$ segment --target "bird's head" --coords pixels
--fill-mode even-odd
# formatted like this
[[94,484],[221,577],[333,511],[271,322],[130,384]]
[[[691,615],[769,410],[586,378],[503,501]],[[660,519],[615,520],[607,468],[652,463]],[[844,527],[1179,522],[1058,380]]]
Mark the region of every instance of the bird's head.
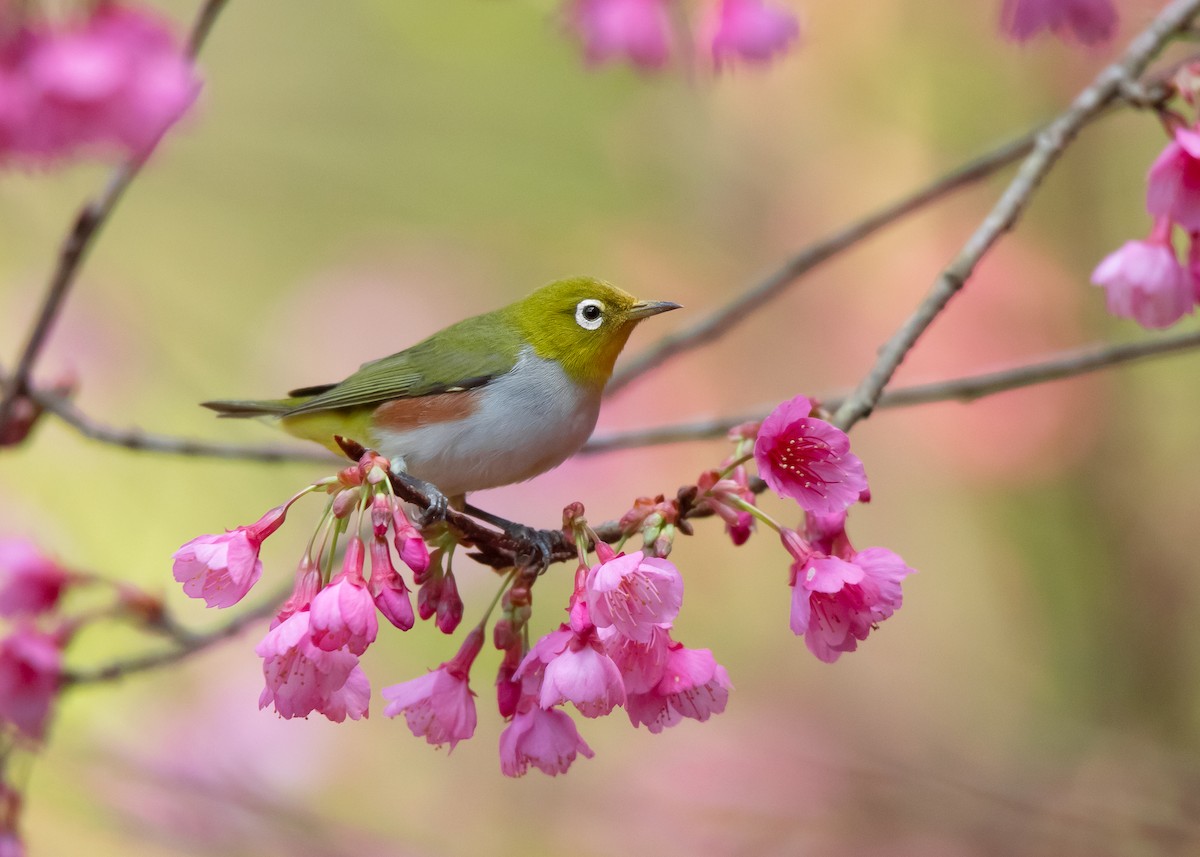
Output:
[[569,376],[578,383],[602,387],[611,375],[616,360],[634,327],[645,318],[680,307],[677,303],[662,301],[640,301],[625,291],[592,277],[577,277],[552,282],[512,306],[513,318],[538,357],[559,362]]

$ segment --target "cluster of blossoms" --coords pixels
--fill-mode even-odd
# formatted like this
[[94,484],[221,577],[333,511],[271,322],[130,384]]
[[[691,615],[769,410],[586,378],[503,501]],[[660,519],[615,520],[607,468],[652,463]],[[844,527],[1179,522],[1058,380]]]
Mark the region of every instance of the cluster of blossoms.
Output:
[[71,587],[86,582],[88,577],[67,570],[25,539],[0,538],[0,615],[11,624],[6,634],[0,638],[0,739],[5,749],[0,754],[0,855],[17,857],[24,853],[18,829],[22,795],[5,776],[12,748],[36,749],[44,739],[62,683],[63,651],[80,624],[60,614],[62,598]]
[[[424,541],[391,490],[387,460],[367,453],[359,464],[311,485],[254,523],[222,534],[201,536],[185,544],[174,555],[173,575],[189,596],[203,599],[209,607],[227,607],[240,601],[261,578],[263,567],[259,556],[262,543],[282,526],[289,509],[301,496],[322,489],[330,495],[324,515],[298,566],[293,590],[272,621],[268,633],[255,649],[263,661],[265,684],[259,707],[271,706],[283,718],[304,717],[315,711],[336,722],[368,716],[370,684],[359,665],[359,658],[376,638],[379,626],[377,614],[402,631],[412,629],[416,620],[410,590],[392,560],[392,545],[419,587],[417,602],[421,618],[436,617],[436,625],[445,633],[453,632],[461,619],[462,605],[452,571],[431,558]],[[339,571],[334,572],[334,558],[340,537],[347,538]],[[370,547],[360,533],[369,517]],[[363,577],[367,554],[370,558],[370,576]]]
[[[736,545],[748,538],[753,515],[777,531],[792,560],[788,579],[792,591],[790,627],[795,634],[803,636],[810,651],[821,660],[831,663],[852,650],[902,605],[901,581],[913,571],[892,551],[877,547],[856,551],[845,530],[847,511],[852,504],[870,499],[863,463],[849,449],[849,439],[841,430],[816,416],[814,403],[802,395],[781,404],[758,426],[749,423],[734,429],[730,436],[738,445],[734,456],[719,470],[702,475],[698,483],[703,500],[726,521],[727,530]],[[806,521],[800,530],[786,528],[755,507],[743,463],[753,457],[761,477],[772,490],[799,503]]]
[[[433,745],[452,747],[473,735],[478,721],[470,674],[487,638],[490,616],[498,604],[502,614],[492,627],[492,643],[503,654],[495,683],[497,710],[509,722],[500,739],[501,770],[516,777],[535,767],[550,775],[566,772],[578,755],[593,756],[565,707],[593,719],[623,707],[632,724],[656,733],[685,719],[703,721],[725,709],[732,684],[710,650],[686,648],[671,635],[683,598],[683,576],[667,558],[678,533],[691,534],[688,511],[704,507],[721,517],[734,544],[745,544],[759,521],[776,530],[790,556],[791,626],[819,659],[829,662],[852,650],[901,605],[901,581],[912,571],[895,553],[882,548],[854,549],[844,527],[849,506],[869,498],[865,473],[844,432],[816,416],[813,402],[801,396],[780,405],[761,425],[747,424],[733,431],[734,455],[674,498],[640,498],[620,520],[618,549],[610,548],[587,525],[578,503],[564,510],[564,534],[575,543],[580,560],[565,622],[530,646],[529,624],[537,569],[512,568],[482,620],[467,633],[456,656],[425,675],[382,689],[387,717],[403,716],[413,734]],[[311,485],[249,526],[191,540],[174,554],[174,575],[187,593],[217,608],[239,602],[261,578],[260,547],[282,525],[291,506],[302,496],[320,490],[330,495],[326,511],[300,562],[293,590],[255,651],[262,658],[265,686],[259,702],[287,719],[317,712],[337,722],[368,716],[371,686],[358,661],[379,633],[379,614],[400,630],[411,630],[418,614],[449,635],[461,624],[463,606],[450,564],[456,538],[446,527],[429,528],[432,554],[396,495],[387,460],[367,451],[357,464]],[[798,531],[780,525],[755,505],[755,488],[746,466],[753,459],[764,483],[805,510],[805,523]],[[415,614],[408,585],[393,563],[393,546],[418,588]],[[642,550],[618,552],[628,539],[640,537]],[[335,574],[335,555],[340,539],[346,549]]]
[[44,738],[54,701],[59,690],[62,667],[62,652],[77,626],[60,615],[58,608],[67,589],[87,578],[64,569],[27,540],[14,538],[0,539],[0,615],[11,622],[12,628],[0,641],[0,721],[7,736],[35,745]]
[[[1168,327],[1192,312],[1200,297],[1200,123],[1190,122],[1175,113],[1166,113],[1171,140],[1149,169],[1145,208],[1154,220],[1149,236],[1143,240],[1131,240],[1102,260],[1092,274],[1092,281],[1106,290],[1108,310],[1115,316],[1134,319],[1145,328],[1158,329]],[[1177,77],[1178,90],[1194,104],[1197,67],[1187,67]],[[1187,263],[1180,262],[1174,243],[1176,228],[1188,237]]]
[[62,26],[25,18],[26,3],[0,1],[0,160],[43,165],[91,148],[123,150],[136,155],[147,155],[165,131],[190,107],[201,87],[192,64],[164,23],[150,13],[105,2],[90,4],[87,17]]
[[683,32],[685,15],[680,0],[572,0],[566,10],[568,24],[582,42],[588,61],[597,64],[615,60],[624,60],[643,70],[657,70],[667,65],[678,45],[694,39],[697,54],[719,69],[733,62],[764,63],[787,51],[799,38],[800,26],[795,14],[782,6],[760,0],[716,0],[706,9],[695,35]]
[[1044,31],[1049,31],[1064,39],[1073,39],[1084,45],[1098,45],[1108,41],[1115,35],[1118,23],[1118,13],[1111,0],[1003,0],[1001,11],[1001,29],[1004,34],[1018,42],[1025,42]]
[[[262,577],[261,546],[283,523],[290,507],[303,495],[323,489],[330,497],[326,513],[301,561],[292,594],[281,607],[256,652],[262,658],[265,684],[259,703],[287,719],[317,712],[336,722],[369,716],[370,684],[358,661],[379,633],[378,613],[402,631],[413,628],[417,614],[451,634],[461,622],[463,606],[450,565],[453,539],[431,534],[439,544],[431,554],[393,491],[386,459],[367,452],[358,464],[310,486],[251,525],[191,540],[174,554],[174,575],[187,593],[217,608],[239,602]],[[565,772],[578,754],[593,755],[561,706],[569,702],[585,717],[597,717],[623,705],[633,723],[657,732],[686,718],[703,720],[725,708],[729,679],[708,650],[686,649],[669,633],[682,601],[682,578],[671,562],[643,551],[618,555],[596,538],[598,563],[591,567],[581,563],[569,607],[570,622],[528,646],[532,578],[515,570],[507,575],[498,600],[503,614],[493,627],[494,645],[504,653],[496,683],[498,709],[510,722],[500,741],[502,771],[516,777],[534,766],[550,774]],[[411,731],[431,744],[453,746],[473,735],[478,720],[469,675],[486,637],[490,609],[480,624],[470,630],[455,657],[424,676],[383,689],[387,717],[403,715]],[[632,526],[658,534],[647,545],[670,548],[665,519],[650,525],[651,509]],[[585,557],[588,537],[581,509],[573,508],[570,526]],[[418,589],[415,614],[407,584],[392,562],[393,544]],[[340,537],[346,538],[339,572],[334,573],[334,554]],[[358,535],[369,514],[370,546]],[[365,558],[370,555],[370,573],[364,577]]]

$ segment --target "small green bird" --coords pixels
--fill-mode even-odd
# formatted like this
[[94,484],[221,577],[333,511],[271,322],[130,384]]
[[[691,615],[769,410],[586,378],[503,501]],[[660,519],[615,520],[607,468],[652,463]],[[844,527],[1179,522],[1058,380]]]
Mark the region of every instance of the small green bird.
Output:
[[257,401],[216,401],[202,403],[225,417],[275,417],[289,434],[320,443],[337,452],[336,435],[355,440],[391,459],[393,469],[432,484],[459,506],[467,492],[523,481],[560,464],[582,446],[596,425],[603,389],[633,328],[644,318],[680,307],[674,302],[637,300],[626,292],[592,277],[578,277],[553,282],[514,304],[451,325],[404,351],[366,364],[340,383],[296,389],[286,399]]

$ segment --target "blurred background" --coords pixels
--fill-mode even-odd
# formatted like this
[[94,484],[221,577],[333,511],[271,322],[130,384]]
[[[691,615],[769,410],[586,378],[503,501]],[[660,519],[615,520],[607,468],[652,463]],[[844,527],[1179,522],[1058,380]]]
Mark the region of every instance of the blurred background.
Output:
[[[905,606],[855,653],[825,666],[788,630],[787,554],[766,534],[736,549],[710,520],[672,554],[688,585],[677,634],[689,646],[711,648],[736,685],[726,713],[654,736],[615,716],[577,723],[596,754],[560,778],[500,776],[490,649],[476,666],[480,728],[451,754],[434,750],[383,715],[377,691],[445,661],[459,644],[427,627],[383,634],[363,662],[376,694],[369,722],[284,721],[258,709],[260,628],[173,668],[69,694],[30,782],[24,832],[34,855],[594,855],[1127,855],[1200,853],[1200,569],[1198,356],[1185,356],[984,400],[877,413],[852,434],[875,498],[850,521],[857,546],[887,545],[921,573],[905,582]],[[198,400],[262,396],[339,378],[464,316],[508,303],[551,279],[585,272],[687,308],[640,328],[628,353],[701,318],[801,247],[1056,113],[1159,6],[1126,1],[1117,47],[1083,51],[1044,37],[1022,48],[997,38],[998,1],[954,4],[876,0],[854,15],[836,0],[794,0],[806,23],[805,45],[770,68],[710,76],[586,70],[549,2],[234,0],[201,58],[206,84],[200,105],[158,152],[107,228],[56,328],[39,377],[76,373],[79,406],[104,423],[244,443],[276,440],[262,425],[215,421]],[[848,389],[992,204],[1008,173],[915,216],[820,269],[719,342],[647,376],[606,404],[600,432],[767,408],[787,397]],[[1046,184],[1016,234],[1006,237],[901,370],[902,384],[1006,366],[1080,344],[1142,337],[1135,325],[1110,319],[1087,276],[1101,256],[1150,227],[1142,208],[1145,170],[1166,139],[1153,117],[1126,112],[1090,126]],[[47,419],[30,444],[0,457],[0,533],[30,535],[69,565],[128,579],[165,597],[182,620],[200,629],[220,622],[170,580],[170,554],[191,536],[249,522],[329,468],[169,458],[96,445]],[[582,500],[594,521],[619,516],[639,494],[670,493],[728,455],[723,440],[577,459],[532,482],[478,496],[479,505],[533,525],[556,526],[565,503]],[[70,217],[105,174],[97,165],[0,177],[0,360],[15,355]],[[301,505],[264,551],[268,579],[288,580],[320,505]],[[156,644],[129,630],[87,631],[69,653],[75,666],[98,665]],[[557,625],[571,571],[556,567],[536,587],[535,632]],[[496,585],[490,572],[463,560],[457,570],[470,621]],[[156,4],[185,27],[195,2]],[[795,506],[764,498],[774,515],[795,516]]]

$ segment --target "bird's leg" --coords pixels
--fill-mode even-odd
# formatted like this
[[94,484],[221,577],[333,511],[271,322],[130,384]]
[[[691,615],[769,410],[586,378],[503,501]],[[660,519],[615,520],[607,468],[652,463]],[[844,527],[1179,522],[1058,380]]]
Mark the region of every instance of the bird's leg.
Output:
[[531,557],[535,562],[540,573],[548,568],[554,549],[551,534],[545,531],[514,522],[488,512],[465,502],[463,509],[467,514],[494,525],[515,541],[531,546],[535,554]]

